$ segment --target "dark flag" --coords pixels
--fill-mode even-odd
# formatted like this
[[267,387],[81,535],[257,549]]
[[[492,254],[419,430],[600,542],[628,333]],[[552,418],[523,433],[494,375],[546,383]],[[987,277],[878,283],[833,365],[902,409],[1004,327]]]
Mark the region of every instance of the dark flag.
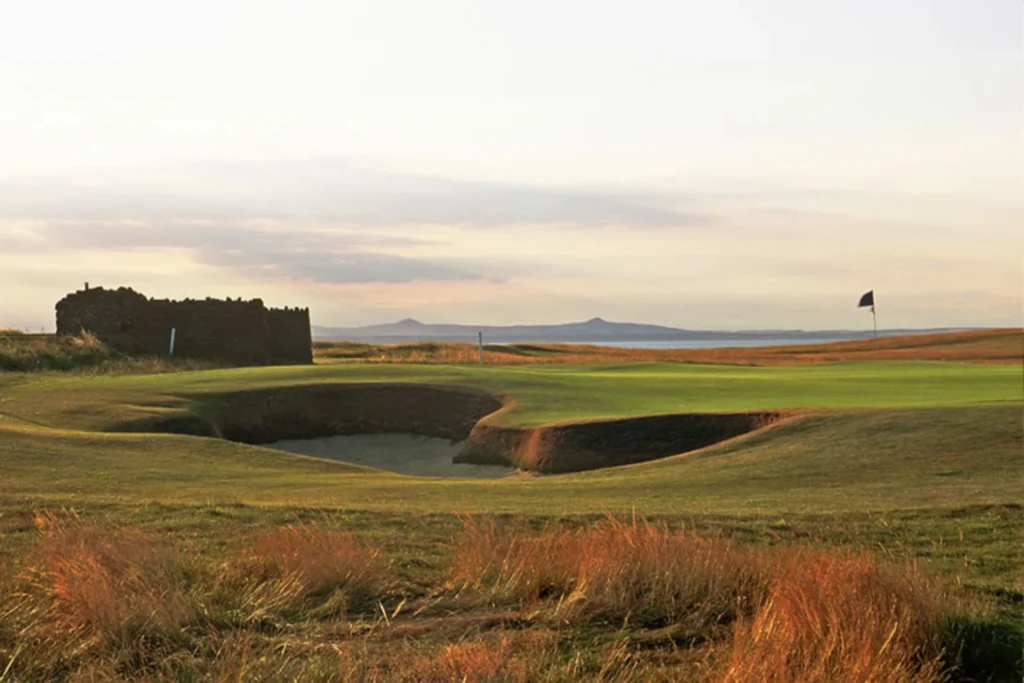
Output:
[[858,307],[870,307],[873,317],[873,323],[874,335],[876,339],[878,335],[877,328],[877,321],[874,294],[873,290],[871,290],[862,295],[859,302]]

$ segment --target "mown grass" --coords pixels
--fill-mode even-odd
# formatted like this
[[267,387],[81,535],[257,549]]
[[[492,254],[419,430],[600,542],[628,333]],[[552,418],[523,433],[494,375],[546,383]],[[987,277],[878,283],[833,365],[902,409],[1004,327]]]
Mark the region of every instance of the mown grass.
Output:
[[747,367],[649,363],[485,367],[388,364],[362,364],[245,368],[153,375],[108,376],[12,375],[13,382],[0,393],[0,413],[60,428],[106,430],[129,421],[201,411],[204,400],[227,406],[233,392],[345,382],[418,382],[472,387],[514,400],[514,406],[496,418],[505,423],[531,426],[565,420],[681,412],[956,405],[1024,400],[1020,366],[922,362],[841,363],[785,367]]

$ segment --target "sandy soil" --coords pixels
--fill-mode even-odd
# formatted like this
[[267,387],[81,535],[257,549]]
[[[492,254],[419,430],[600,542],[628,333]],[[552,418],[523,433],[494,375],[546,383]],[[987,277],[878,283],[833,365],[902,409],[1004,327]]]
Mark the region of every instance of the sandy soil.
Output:
[[284,440],[263,445],[268,447],[309,456],[349,462],[407,475],[431,477],[488,478],[504,477],[516,471],[513,467],[498,465],[478,465],[452,462],[453,457],[462,450],[462,444],[445,439],[406,434],[367,434],[348,436],[336,436],[308,439]]

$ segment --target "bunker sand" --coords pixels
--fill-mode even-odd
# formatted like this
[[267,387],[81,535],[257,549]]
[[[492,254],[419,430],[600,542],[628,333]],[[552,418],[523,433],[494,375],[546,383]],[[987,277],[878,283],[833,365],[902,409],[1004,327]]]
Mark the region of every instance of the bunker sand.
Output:
[[500,465],[482,465],[453,462],[454,458],[462,451],[464,444],[443,439],[409,434],[364,434],[360,435],[324,437],[310,439],[284,440],[268,444],[267,447],[307,456],[347,462],[405,475],[424,477],[497,478],[507,476],[517,471],[513,467]]

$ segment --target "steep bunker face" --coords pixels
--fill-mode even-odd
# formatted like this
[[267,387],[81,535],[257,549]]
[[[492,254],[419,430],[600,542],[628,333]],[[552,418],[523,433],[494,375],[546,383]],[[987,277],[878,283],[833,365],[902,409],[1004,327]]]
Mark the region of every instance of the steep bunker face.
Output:
[[771,425],[783,417],[780,413],[759,412],[755,413],[715,413],[658,415],[562,423],[531,428],[521,428],[479,423],[470,434],[466,447],[458,457],[459,462],[495,463],[506,462],[521,469],[551,473],[565,473],[625,465],[659,459],[704,448]]
[[505,406],[497,397],[470,388],[416,384],[363,384],[356,383],[273,388],[216,395],[195,395],[191,414],[169,416],[121,426],[132,431],[159,431],[211,436],[413,475],[487,477],[505,476],[516,469],[547,473],[566,473],[637,463],[689,452],[768,426],[782,417],[779,413],[671,414],[562,423],[535,427],[506,426],[497,421]]

